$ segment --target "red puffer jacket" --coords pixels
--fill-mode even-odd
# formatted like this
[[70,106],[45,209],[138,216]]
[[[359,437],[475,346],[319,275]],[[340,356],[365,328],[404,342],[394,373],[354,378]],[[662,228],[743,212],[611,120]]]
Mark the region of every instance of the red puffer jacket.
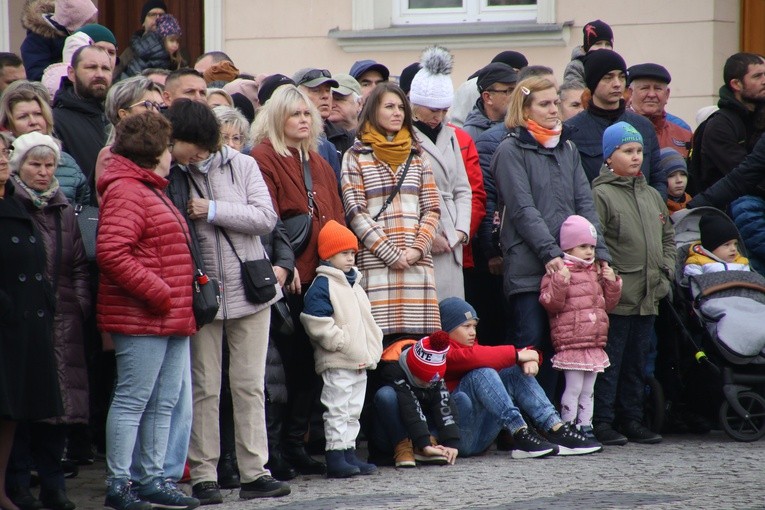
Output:
[[[128,335],[187,336],[196,332],[192,306],[192,280],[193,266],[187,243],[187,230],[182,216],[162,192],[169,182],[154,172],[140,167],[126,158],[115,154],[97,184],[98,190],[102,197],[96,250],[100,276],[97,309],[97,322],[102,331]],[[147,184],[157,190],[160,198]]]
[[608,314],[618,303],[621,295],[622,280],[619,276],[614,282],[604,279],[598,273],[599,262],[595,261],[592,265],[566,264],[571,274],[569,283],[565,283],[563,276],[558,272],[542,277],[539,301],[549,313],[552,342],[556,352],[569,349],[604,347],[607,341],[609,323]]

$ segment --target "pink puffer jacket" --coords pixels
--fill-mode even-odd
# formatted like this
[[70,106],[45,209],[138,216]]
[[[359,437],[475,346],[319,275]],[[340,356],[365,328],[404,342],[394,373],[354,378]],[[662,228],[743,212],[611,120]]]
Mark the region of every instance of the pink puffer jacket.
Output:
[[616,281],[612,282],[605,279],[598,273],[599,262],[586,266],[581,264],[571,265],[567,264],[571,274],[570,280],[567,284],[559,271],[550,276],[546,274],[542,280],[539,301],[549,313],[552,342],[556,352],[571,349],[602,347],[606,346],[609,323],[607,312],[611,311],[618,303],[621,295],[622,280],[618,275]]

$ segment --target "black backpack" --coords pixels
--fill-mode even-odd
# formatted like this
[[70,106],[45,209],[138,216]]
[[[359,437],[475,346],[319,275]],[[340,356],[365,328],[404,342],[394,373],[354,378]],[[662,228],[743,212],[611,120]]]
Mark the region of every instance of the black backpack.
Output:
[[701,150],[704,131],[710,119],[720,112],[717,110],[699,124],[693,134],[692,140],[687,163],[689,178],[686,192],[693,196],[703,191],[702,186]]

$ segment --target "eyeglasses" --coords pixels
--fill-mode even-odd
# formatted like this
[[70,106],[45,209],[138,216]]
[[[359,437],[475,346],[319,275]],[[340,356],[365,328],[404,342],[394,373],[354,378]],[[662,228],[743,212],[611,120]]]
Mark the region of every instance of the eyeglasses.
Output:
[[509,95],[515,89],[511,88],[508,88],[503,90],[501,89],[486,89],[486,92],[498,93],[506,95]]
[[12,151],[11,149],[3,148],[5,149],[0,149],[0,156],[1,154],[4,158],[9,159],[12,153]]
[[224,142],[229,143],[241,143],[243,140],[242,136],[238,135],[232,135],[222,134],[221,136]]
[[298,84],[299,85],[322,77],[327,78],[332,78],[330,71],[326,69],[312,69],[302,76]]
[[167,108],[166,106],[153,101],[145,100],[146,101],[141,101],[131,105],[127,107],[128,110],[138,106],[143,106],[145,109],[150,110],[152,109],[156,111],[160,111]]

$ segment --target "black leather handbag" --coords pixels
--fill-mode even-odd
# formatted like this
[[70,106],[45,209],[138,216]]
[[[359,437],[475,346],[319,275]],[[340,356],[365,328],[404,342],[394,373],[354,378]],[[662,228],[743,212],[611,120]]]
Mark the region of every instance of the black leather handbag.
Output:
[[224,229],[216,226],[215,228],[222,234],[230,246],[235,255],[239,259],[241,266],[241,276],[246,299],[255,304],[262,304],[267,302],[276,296],[276,286],[278,282],[269,259],[267,258],[249,261],[244,261],[238,254],[230,238]]
[[98,226],[99,214],[99,209],[93,206],[77,203],[74,207],[74,211],[76,216],[82,239],[86,255],[87,261],[95,261],[96,257],[96,238]]
[[305,249],[310,241],[312,228],[315,205],[312,188],[312,178],[308,161],[304,153],[302,159],[303,176],[308,198],[308,213],[302,214],[289,218],[283,218],[282,221],[287,231],[291,247],[296,257],[300,255]]

